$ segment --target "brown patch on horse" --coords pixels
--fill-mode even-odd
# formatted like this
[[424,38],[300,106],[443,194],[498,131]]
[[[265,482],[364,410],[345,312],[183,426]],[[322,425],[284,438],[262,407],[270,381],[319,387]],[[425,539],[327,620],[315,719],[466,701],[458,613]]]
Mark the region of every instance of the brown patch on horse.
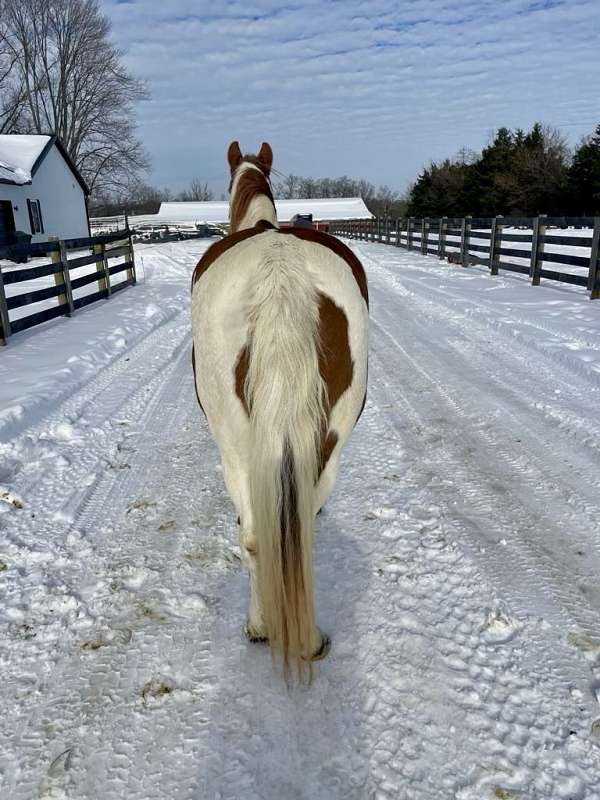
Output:
[[263,230],[278,230],[274,224],[267,220],[261,219],[256,222],[254,227]]
[[196,381],[196,374],[195,355],[194,346],[192,343],[192,348],[191,357],[193,370],[194,380],[194,386],[198,403],[202,412],[206,415],[199,397]]
[[[348,320],[344,311],[327,295],[319,292],[319,371],[327,389],[328,398],[327,407],[327,421],[329,421],[332,411],[342,394],[351,386],[354,370],[354,366],[351,354],[348,332]],[[322,433],[319,461],[319,475],[322,473],[338,441],[337,432],[325,428]]]
[[352,251],[345,244],[335,237],[324,232],[306,228],[292,227],[279,229],[280,233],[293,235],[301,239],[313,242],[321,245],[329,249],[344,260],[351,269],[360,291],[367,305],[369,304],[367,282],[363,266],[359,260]]
[[348,330],[348,322],[345,312],[327,295],[319,293],[319,337],[320,341],[319,358],[319,370],[328,391],[328,414],[329,416],[340,397],[350,386],[352,382],[354,367],[350,349]]
[[[266,196],[274,206],[274,200],[269,180],[259,164],[259,169],[250,168],[243,171],[238,180],[230,208],[230,228],[231,232],[236,232],[240,223],[244,218],[253,199],[258,196]],[[245,157],[244,161],[251,161],[250,157]]]
[[[329,419],[334,406],[342,395],[350,386],[352,382],[354,367],[351,355],[348,332],[348,321],[344,311],[327,296],[319,293],[319,370],[328,392],[327,417]],[[250,412],[244,392],[245,382],[249,366],[250,348],[246,344],[239,353],[234,370],[235,392],[249,417]],[[319,477],[324,469],[338,441],[337,432],[326,428],[322,431],[319,458]]]
[[192,278],[192,289],[197,281],[212,264],[222,255],[238,243],[250,237],[264,232],[265,228],[256,226],[257,227],[242,230],[221,239],[211,245],[203,255],[195,268]]
[[240,400],[249,418],[250,412],[244,390],[246,377],[249,367],[249,353],[250,355],[249,345],[245,345],[243,349],[239,353],[234,372],[235,378],[235,388],[236,394]]

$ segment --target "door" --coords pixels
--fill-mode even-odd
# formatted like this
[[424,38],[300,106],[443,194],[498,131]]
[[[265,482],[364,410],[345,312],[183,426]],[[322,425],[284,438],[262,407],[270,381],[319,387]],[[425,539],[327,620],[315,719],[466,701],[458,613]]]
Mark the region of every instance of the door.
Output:
[[0,241],[5,240],[7,236],[15,231],[15,226],[13,210],[11,201],[0,201]]

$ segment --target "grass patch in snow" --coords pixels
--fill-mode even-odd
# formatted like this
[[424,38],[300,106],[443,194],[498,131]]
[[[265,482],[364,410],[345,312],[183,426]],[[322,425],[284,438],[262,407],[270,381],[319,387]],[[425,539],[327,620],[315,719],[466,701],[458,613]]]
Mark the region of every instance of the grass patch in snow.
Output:
[[166,696],[172,694],[175,688],[173,684],[164,680],[152,679],[145,684],[141,693],[144,705],[148,705],[148,700],[156,700]]
[[149,508],[157,506],[157,502],[145,499],[139,499],[130,504],[127,509],[126,513],[128,514],[135,510],[146,510]]

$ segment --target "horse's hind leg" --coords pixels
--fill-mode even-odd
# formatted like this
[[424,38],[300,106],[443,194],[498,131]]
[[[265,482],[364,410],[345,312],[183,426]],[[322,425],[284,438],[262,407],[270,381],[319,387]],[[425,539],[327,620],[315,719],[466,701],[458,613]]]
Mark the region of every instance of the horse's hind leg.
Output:
[[256,539],[253,533],[241,527],[240,536],[240,542],[242,558],[248,568],[250,579],[250,599],[248,617],[245,627],[245,633],[248,639],[252,642],[263,642],[267,640],[259,596],[257,580],[257,546]]
[[239,454],[231,452],[222,454],[223,473],[228,492],[234,503],[239,514],[238,518],[241,559],[248,569],[250,580],[250,599],[248,615],[245,631],[247,638],[253,641],[266,641],[263,618],[260,603],[257,580],[257,541],[252,529],[252,517],[250,509],[249,482],[243,459]]

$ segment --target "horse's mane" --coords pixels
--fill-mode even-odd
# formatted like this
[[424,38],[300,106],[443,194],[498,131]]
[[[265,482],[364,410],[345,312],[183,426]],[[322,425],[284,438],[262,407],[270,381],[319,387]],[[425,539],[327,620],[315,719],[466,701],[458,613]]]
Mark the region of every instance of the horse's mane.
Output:
[[244,217],[253,198],[259,195],[265,195],[274,204],[274,200],[269,180],[263,171],[263,167],[257,158],[253,156],[245,156],[243,161],[253,163],[259,169],[245,169],[240,176],[236,186],[236,190],[232,200],[230,211],[230,232],[237,231],[237,226]]

